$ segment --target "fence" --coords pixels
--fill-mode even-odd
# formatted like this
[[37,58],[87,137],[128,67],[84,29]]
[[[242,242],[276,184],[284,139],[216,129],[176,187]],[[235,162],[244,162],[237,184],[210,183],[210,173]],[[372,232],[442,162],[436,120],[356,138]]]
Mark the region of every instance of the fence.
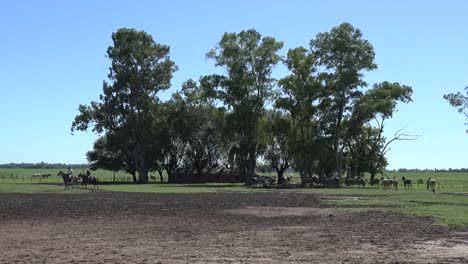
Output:
[[[38,183],[63,184],[63,180],[61,176],[58,176],[53,174],[45,174],[40,176],[30,175],[25,175],[13,173],[4,172],[0,172],[0,184],[5,184]],[[129,183],[133,182],[132,176],[126,176],[116,175],[115,182],[122,183]],[[114,175],[93,175],[101,182],[114,182]],[[49,175],[45,177],[44,175]]]

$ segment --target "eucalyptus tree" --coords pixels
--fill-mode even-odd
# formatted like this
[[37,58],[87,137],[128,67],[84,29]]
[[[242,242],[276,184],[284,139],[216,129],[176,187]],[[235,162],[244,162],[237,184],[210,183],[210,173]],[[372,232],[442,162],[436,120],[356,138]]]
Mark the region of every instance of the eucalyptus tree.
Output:
[[276,170],[277,174],[277,183],[282,184],[284,172],[291,166],[292,158],[292,154],[290,150],[291,128],[291,118],[287,115],[279,111],[268,111],[265,117],[267,126],[267,130],[266,150],[264,154],[264,158],[269,163],[270,167]]
[[[463,90],[465,90],[465,94],[461,93],[461,92],[445,94],[443,97],[452,107],[456,108],[458,112],[464,115],[467,121],[466,125],[468,125],[468,86]],[[466,131],[468,134],[468,129]]]
[[163,117],[164,123],[164,132],[160,134],[165,138],[162,153],[158,159],[162,168],[168,173],[168,182],[173,182],[173,177],[176,170],[183,165],[183,163],[188,147],[188,142],[192,128],[189,112],[186,103],[179,91],[172,95],[170,100],[162,104],[160,113]]
[[182,91],[183,99],[186,105],[187,112],[191,128],[187,140],[188,145],[185,157],[185,166],[190,168],[195,172],[198,177],[201,177],[203,172],[218,166],[220,158],[220,144],[222,136],[222,132],[224,123],[224,109],[216,107],[212,104],[212,100],[204,95],[203,91],[195,81],[191,80],[187,80],[182,87]]
[[373,87],[355,99],[352,106],[352,113],[345,126],[347,130],[344,138],[345,144],[348,148],[352,156],[353,164],[353,176],[362,171],[358,171],[357,166],[363,162],[367,163],[366,169],[371,175],[372,180],[376,173],[383,170],[387,164],[385,156],[389,149],[389,145],[395,141],[400,140],[413,140],[419,137],[418,135],[407,133],[402,129],[396,132],[393,138],[388,140],[383,136],[386,120],[391,119],[396,110],[397,103],[408,103],[413,101],[411,99],[413,91],[410,86],[385,81],[373,85]]
[[321,116],[321,108],[326,107],[323,104],[324,88],[318,77],[316,57],[305,48],[299,47],[288,51],[287,57],[285,63],[291,74],[280,80],[279,84],[281,88],[281,96],[275,101],[275,107],[287,112],[291,119],[291,129],[288,147],[292,157],[294,168],[299,171],[303,185],[306,183],[307,179],[313,172],[320,158],[324,154],[322,146],[324,141],[318,139],[323,136],[320,131],[320,125],[319,120]]
[[342,167],[341,160],[341,155],[343,148],[343,128],[342,123],[349,115],[353,99],[360,95],[360,88],[367,86],[366,82],[363,80],[364,72],[376,69],[377,65],[374,63],[375,53],[372,45],[367,40],[363,39],[362,32],[348,23],[343,23],[329,32],[319,33],[316,37],[310,41],[310,47],[313,54],[317,60],[318,64],[322,70],[320,75],[326,87],[327,93],[326,100],[328,100],[329,107],[325,113],[324,120],[328,120],[330,129],[329,133],[333,142],[332,148],[334,153],[335,170],[340,176]]
[[126,141],[123,147],[128,153],[137,168],[139,183],[148,183],[148,172],[153,163],[151,142],[154,138],[152,125],[157,116],[159,101],[157,93],[170,87],[172,75],[177,68],[175,64],[169,57],[169,46],[156,43],[148,33],[134,29],[122,28],[112,34],[113,45],[108,48],[107,55],[111,61],[111,65],[109,69],[108,80],[103,82],[103,92],[100,96],[100,102],[93,101],[88,105],[79,105],[79,112],[72,124],[72,131],[77,130],[86,131],[90,127],[99,134],[114,134],[125,135]]
[[224,68],[225,74],[215,74],[203,77],[201,82],[206,94],[224,104],[230,112],[230,123],[235,133],[236,147],[240,172],[246,181],[250,182],[255,172],[257,156],[260,145],[256,137],[258,120],[263,116],[266,105],[272,100],[275,81],[272,75],[273,69],[282,58],[278,53],[284,44],[271,37],[262,37],[256,30],[252,29],[238,33],[225,33],[216,47],[207,54],[207,58],[215,60],[215,65]]

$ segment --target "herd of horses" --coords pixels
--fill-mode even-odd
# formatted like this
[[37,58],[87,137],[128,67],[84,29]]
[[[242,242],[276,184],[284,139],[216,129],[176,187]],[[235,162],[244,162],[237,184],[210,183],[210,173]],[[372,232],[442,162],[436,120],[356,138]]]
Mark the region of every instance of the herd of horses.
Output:
[[[362,178],[346,178],[343,183],[347,187],[354,186],[356,185],[360,187],[365,188],[367,184],[371,187],[386,189],[393,189],[397,190],[400,182],[397,178],[390,179],[389,177],[382,177],[380,178],[373,178],[368,181]],[[308,178],[305,185],[312,187],[338,187],[342,184],[340,177],[335,176],[330,178],[323,177],[319,177],[317,174],[312,176]],[[253,179],[252,187],[271,187],[275,184],[276,180],[274,176],[260,176],[256,175]],[[402,177],[401,182],[405,190],[413,190],[412,180],[404,177]],[[429,190],[435,193],[436,189],[436,185],[437,181],[433,178],[429,178],[426,182],[428,191]],[[288,185],[292,182],[293,176],[289,175],[290,176],[283,176],[281,181],[281,185]]]
[[77,175],[69,174],[62,172],[64,171],[59,171],[57,175],[57,176],[61,176],[64,182],[65,190],[69,189],[73,189],[78,187],[80,179],[81,181],[81,188],[83,189],[87,189],[87,184],[91,184],[93,185],[93,189],[98,189],[99,191],[99,180],[94,176],[88,175],[81,173]]
[[[59,171],[57,175],[62,177],[65,190],[77,188],[81,181],[81,188],[86,189],[88,184],[92,184],[94,189],[99,189],[99,180],[94,176],[88,174],[80,173],[77,175],[69,174]],[[339,177],[325,178],[321,178],[316,175],[308,178],[307,184],[312,187],[322,186],[323,187],[340,187],[341,182]],[[398,190],[399,181],[395,178],[391,179],[382,177],[380,179],[376,178],[368,180],[370,187],[373,187],[385,189],[393,189]],[[275,177],[271,176],[257,176],[253,178],[253,187],[270,187],[274,185],[276,181]],[[360,178],[348,178],[344,180],[344,185],[347,186],[357,185],[363,188],[367,185],[367,180]],[[437,180],[430,178],[426,181],[427,189],[435,193]],[[411,178],[409,179],[402,177],[401,181],[405,190],[413,189]],[[293,176],[289,175],[290,176],[283,176],[282,181],[282,185],[287,185],[292,182]],[[38,177],[42,179],[47,178],[52,175],[48,174],[39,174],[37,173],[32,175],[32,177]]]
[[[400,182],[395,178],[391,179],[388,177],[381,177],[380,179],[376,178],[369,180],[369,186],[373,187],[385,189],[393,189],[397,190]],[[367,185],[367,180],[361,178],[355,179],[349,178],[351,179],[345,179],[345,186],[358,185],[363,188]],[[430,178],[426,181],[427,189],[435,193],[437,180]],[[413,188],[411,179],[406,178],[403,176],[401,180],[405,190],[412,190]]]

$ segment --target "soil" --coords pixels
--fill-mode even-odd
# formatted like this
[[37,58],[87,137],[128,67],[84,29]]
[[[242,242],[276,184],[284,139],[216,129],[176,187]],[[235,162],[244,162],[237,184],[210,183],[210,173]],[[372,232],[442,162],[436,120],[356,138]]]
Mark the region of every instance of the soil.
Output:
[[0,263],[468,263],[468,227],[451,227],[434,225],[430,218],[386,213],[377,210],[354,213],[320,202],[327,197],[289,192],[262,193],[149,194],[136,193],[94,192],[82,194],[0,194]]

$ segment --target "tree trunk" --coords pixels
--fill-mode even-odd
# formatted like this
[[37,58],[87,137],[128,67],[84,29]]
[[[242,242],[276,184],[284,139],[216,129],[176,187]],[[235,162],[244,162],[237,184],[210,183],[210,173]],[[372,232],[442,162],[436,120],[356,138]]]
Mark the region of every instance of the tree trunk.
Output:
[[170,183],[174,183],[173,174],[172,170],[170,169],[166,169],[168,176],[168,181],[166,182]]
[[160,182],[163,183],[164,182],[163,177],[163,170],[157,170],[160,177]]
[[279,185],[283,184],[283,176],[285,169],[277,169],[279,168],[276,169],[277,175],[277,184]]
[[140,167],[138,170],[138,183],[143,184],[149,183],[148,182],[148,169],[144,167]]
[[116,177],[115,179],[115,175],[116,173],[114,169],[113,174],[113,181],[115,184]]
[[301,185],[299,186],[303,187],[307,185],[310,170],[306,170],[306,166],[302,163],[299,169],[299,173],[301,178]]

